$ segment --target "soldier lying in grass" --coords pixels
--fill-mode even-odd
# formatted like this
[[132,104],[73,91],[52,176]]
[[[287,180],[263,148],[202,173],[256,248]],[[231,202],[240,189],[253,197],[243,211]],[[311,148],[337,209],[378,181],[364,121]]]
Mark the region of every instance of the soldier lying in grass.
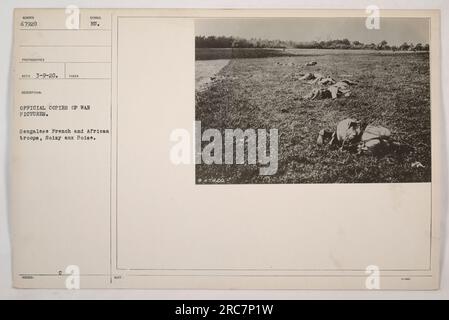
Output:
[[389,129],[380,126],[366,125],[362,124],[360,121],[349,118],[343,120],[338,123],[336,131],[332,132],[324,129],[320,131],[317,141],[317,145],[322,145],[328,141],[330,146],[340,146],[340,150],[348,149],[349,150],[357,150],[358,153],[378,153],[379,151],[387,149],[396,144],[390,141],[391,133]]

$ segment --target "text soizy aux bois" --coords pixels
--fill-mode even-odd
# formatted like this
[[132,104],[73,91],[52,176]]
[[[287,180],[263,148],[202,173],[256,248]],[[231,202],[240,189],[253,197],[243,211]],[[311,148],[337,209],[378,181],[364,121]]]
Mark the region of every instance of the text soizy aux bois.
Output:
[[89,128],[87,129],[23,129],[19,129],[19,139],[22,141],[33,141],[54,140],[58,141],[65,140],[96,140],[94,135],[105,134],[110,134],[109,129],[97,129]]

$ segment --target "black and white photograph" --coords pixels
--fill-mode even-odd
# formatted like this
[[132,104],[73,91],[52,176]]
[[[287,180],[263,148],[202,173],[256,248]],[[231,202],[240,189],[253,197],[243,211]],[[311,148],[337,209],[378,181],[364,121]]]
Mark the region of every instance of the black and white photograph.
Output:
[[200,19],[195,20],[195,119],[201,142],[196,145],[196,153],[202,155],[196,165],[196,184],[290,184],[331,183],[413,183],[431,181],[431,147],[430,50],[430,21],[425,18],[401,18],[383,17],[370,21],[362,17],[302,18]]

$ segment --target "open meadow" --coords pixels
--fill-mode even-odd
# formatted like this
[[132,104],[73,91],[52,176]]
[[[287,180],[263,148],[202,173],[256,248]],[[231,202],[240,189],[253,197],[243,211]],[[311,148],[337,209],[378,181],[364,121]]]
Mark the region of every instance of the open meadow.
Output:
[[[201,121],[203,128],[232,128],[279,129],[279,158],[277,174],[270,176],[259,175],[258,165],[217,165],[197,164],[196,169],[197,183],[357,183],[424,182],[430,182],[431,176],[430,72],[428,52],[383,52],[351,50],[266,50],[266,57],[263,49],[247,49],[241,54],[238,49],[219,50],[215,49],[201,49],[197,54],[196,73],[202,75],[200,85],[197,78],[196,103],[196,120]],[[390,129],[392,140],[403,147],[399,151],[380,155],[360,154],[316,143],[319,131],[323,129],[335,130],[338,122],[348,117]],[[334,98],[312,100],[304,98],[319,85],[298,79],[305,73],[320,73],[338,81],[348,79],[358,84],[351,87],[351,95]],[[308,61],[317,61],[315,66],[304,66]],[[219,67],[213,67],[214,60],[220,60]],[[213,70],[204,73],[204,69]]]

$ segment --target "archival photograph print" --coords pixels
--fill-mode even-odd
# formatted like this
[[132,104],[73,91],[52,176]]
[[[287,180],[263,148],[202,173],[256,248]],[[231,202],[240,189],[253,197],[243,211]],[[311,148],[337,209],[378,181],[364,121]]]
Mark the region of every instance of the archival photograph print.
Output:
[[381,18],[370,22],[364,17],[338,18],[309,18],[199,19],[195,20],[195,64],[196,184],[297,184],[320,183],[410,183],[431,182],[431,153],[430,48],[430,21],[424,18]]

